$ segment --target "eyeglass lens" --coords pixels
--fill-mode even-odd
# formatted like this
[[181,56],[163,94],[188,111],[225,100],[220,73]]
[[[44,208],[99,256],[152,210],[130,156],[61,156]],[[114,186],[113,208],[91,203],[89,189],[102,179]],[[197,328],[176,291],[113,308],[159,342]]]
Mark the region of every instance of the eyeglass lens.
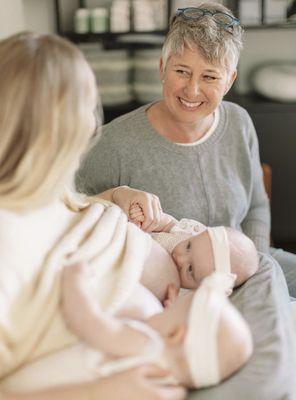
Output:
[[214,19],[217,22],[221,24],[228,25],[232,25],[234,21],[232,17],[224,13],[220,12],[211,13],[211,12],[204,10],[196,8],[189,8],[184,10],[184,16],[188,18],[197,19],[201,18],[205,15],[211,15]]

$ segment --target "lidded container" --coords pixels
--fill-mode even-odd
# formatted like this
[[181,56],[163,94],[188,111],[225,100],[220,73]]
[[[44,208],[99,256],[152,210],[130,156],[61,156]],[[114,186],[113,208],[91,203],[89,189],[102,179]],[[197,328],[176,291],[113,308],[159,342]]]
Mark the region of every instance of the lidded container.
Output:
[[108,10],[105,8],[101,7],[99,8],[95,8],[90,10],[90,28],[91,32],[95,33],[99,33],[106,32],[108,29]]
[[76,10],[74,17],[74,31],[77,33],[81,34],[88,33],[90,29],[90,10],[85,8],[80,8]]

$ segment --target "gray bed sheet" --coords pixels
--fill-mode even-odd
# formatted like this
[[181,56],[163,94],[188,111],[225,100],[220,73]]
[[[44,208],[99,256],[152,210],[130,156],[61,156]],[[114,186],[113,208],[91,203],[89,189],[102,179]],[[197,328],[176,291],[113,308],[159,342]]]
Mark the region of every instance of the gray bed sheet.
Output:
[[248,363],[237,373],[217,386],[206,389],[194,391],[189,394],[188,399],[193,400],[296,400],[296,334],[295,323],[292,318],[288,291],[284,276],[278,263],[270,256],[261,254],[259,271],[241,287],[235,291],[231,297],[231,301],[241,312],[251,327],[254,343],[254,352]]

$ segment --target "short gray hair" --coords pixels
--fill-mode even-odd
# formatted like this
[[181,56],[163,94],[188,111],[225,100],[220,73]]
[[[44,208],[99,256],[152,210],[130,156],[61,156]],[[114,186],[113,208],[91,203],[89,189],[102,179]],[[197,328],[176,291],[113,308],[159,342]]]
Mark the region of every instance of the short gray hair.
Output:
[[[233,32],[229,32],[215,22],[211,16],[206,15],[198,20],[190,20],[186,19],[181,16],[174,16],[171,21],[169,30],[162,49],[162,57],[164,70],[169,57],[173,54],[181,54],[186,46],[193,50],[198,48],[205,60],[213,64],[224,66],[228,69],[235,69],[237,65],[242,46],[243,27],[234,25]],[[198,7],[211,11],[221,11],[233,16],[233,14],[229,9],[222,5],[214,2],[206,2],[198,5]]]

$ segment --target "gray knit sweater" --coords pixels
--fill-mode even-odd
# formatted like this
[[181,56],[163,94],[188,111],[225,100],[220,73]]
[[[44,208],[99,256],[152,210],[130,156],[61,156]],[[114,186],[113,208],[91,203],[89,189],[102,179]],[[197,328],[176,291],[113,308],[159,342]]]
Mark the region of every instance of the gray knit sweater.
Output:
[[189,218],[197,220],[208,226],[226,225],[242,230],[253,240],[260,251],[268,252],[269,244],[270,218],[269,203],[264,188],[258,148],[258,142],[253,124],[247,112],[239,106],[229,102],[223,102],[220,106],[220,117],[218,125],[214,132],[205,142],[191,146],[184,146],[172,142],[158,134],[147,119],[145,111],[149,104],[118,118],[103,127],[102,137],[96,139],[87,155],[83,157],[80,168],[76,175],[76,184],[78,191],[92,195],[113,187],[124,185],[154,193],[159,196],[164,211],[178,219]]

